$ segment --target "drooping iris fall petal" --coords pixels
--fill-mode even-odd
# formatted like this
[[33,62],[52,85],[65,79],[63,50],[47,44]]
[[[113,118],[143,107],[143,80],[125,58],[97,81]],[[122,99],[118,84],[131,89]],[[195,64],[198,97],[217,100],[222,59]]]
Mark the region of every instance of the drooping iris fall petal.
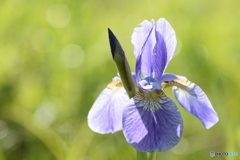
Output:
[[182,76],[171,74],[164,74],[162,78],[163,84],[162,82],[162,87],[164,88],[168,87],[173,86],[173,92],[179,104],[189,112],[198,118],[207,129],[211,128],[213,125],[217,123],[219,119],[217,114],[207,96],[200,87],[193,83],[187,80],[187,78]]
[[138,94],[133,98],[130,101],[124,110],[123,115],[123,130],[126,140],[135,148],[140,151],[145,152],[151,152],[155,150],[164,151],[171,148],[177,144],[181,137],[183,127],[182,120],[180,113],[175,104],[170,98],[166,97],[162,90],[154,90],[149,92],[140,90]]
[[200,87],[193,83],[190,82],[186,83],[188,82],[184,83],[187,85],[183,86],[174,86],[173,88],[173,92],[177,100],[181,105],[184,108],[189,112],[198,118],[202,123],[205,127],[207,129],[211,128],[213,125],[217,123],[219,119],[217,114],[212,106],[212,105],[207,96],[202,90]]
[[117,81],[114,81],[108,85],[108,88],[104,89],[95,102],[89,112],[88,117],[88,124],[90,128],[94,131],[98,133],[104,134],[109,133],[113,133],[117,131],[122,130],[122,118],[123,110],[125,106],[129,99],[129,98],[126,92],[121,84],[120,80],[115,80]]

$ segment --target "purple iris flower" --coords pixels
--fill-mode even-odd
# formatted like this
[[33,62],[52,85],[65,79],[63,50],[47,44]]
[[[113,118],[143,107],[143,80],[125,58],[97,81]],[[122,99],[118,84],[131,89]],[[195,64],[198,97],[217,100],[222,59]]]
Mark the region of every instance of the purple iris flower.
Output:
[[169,62],[172,58],[174,54],[176,46],[176,36],[174,31],[170,24],[164,18],[160,18],[156,23],[154,20],[149,21],[145,20],[140,25],[141,27],[135,28],[132,37],[132,42],[134,46],[134,54],[137,60],[135,73],[131,73],[124,53],[118,41],[111,31],[109,31],[109,36],[112,54],[118,68],[121,78],[115,77],[111,83],[103,91],[93,105],[88,116],[88,122],[89,126],[93,131],[104,134],[107,133],[113,133],[117,131],[122,130],[127,141],[136,149],[143,152],[151,152],[155,150],[162,151],[168,150],[177,144],[181,138],[183,127],[182,118],[176,104],[169,98],[165,94],[163,90],[168,87],[172,87],[174,95],[181,106],[200,120],[206,129],[208,129],[218,122],[218,116],[206,95],[199,86],[189,81],[184,77],[164,72]]

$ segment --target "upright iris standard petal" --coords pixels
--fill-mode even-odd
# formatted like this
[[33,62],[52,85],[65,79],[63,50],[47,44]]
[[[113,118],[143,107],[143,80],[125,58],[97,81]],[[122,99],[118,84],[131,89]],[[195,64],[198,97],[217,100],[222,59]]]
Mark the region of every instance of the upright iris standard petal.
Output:
[[140,90],[136,96],[130,100],[123,112],[123,131],[127,141],[135,148],[140,151],[145,152],[151,152],[155,150],[164,151],[171,148],[176,145],[179,141],[181,136],[183,127],[182,120],[181,116],[174,102],[170,98],[166,97],[162,90],[144,91]]
[[[150,36],[145,37],[145,41],[142,45],[142,49],[139,54],[136,54],[137,56],[136,70],[137,80],[140,80],[141,70],[145,77],[152,77],[158,79],[156,80],[160,80],[167,63],[167,51],[165,42],[164,38],[160,33],[160,32],[153,30],[154,28],[153,26],[152,30],[150,30],[148,34]],[[136,31],[133,35],[134,38],[136,34]],[[138,40],[134,40],[135,43]],[[134,46],[136,47],[137,46],[138,48],[138,45]]]
[[181,105],[182,106],[189,112],[198,118],[202,123],[205,127],[207,129],[211,128],[213,125],[217,123],[219,119],[217,114],[212,106],[212,105],[205,93],[204,93],[200,87],[195,84],[185,80],[181,80],[179,83],[183,85],[178,85],[173,87],[173,91],[176,98]]
[[[145,20],[138,25],[141,27],[136,27],[133,32],[131,41],[134,46],[134,55],[136,59],[141,52],[142,52],[144,47],[145,47],[146,50],[144,51],[152,51],[155,43],[156,43],[155,35],[154,34],[155,22],[154,20],[148,21],[149,20]],[[148,41],[145,40],[149,39],[148,40]]]
[[90,128],[94,131],[98,133],[104,134],[109,133],[113,133],[122,129],[122,116],[124,107],[129,100],[128,96],[122,85],[120,80],[116,80],[109,84],[107,88],[103,90],[103,91],[99,96],[93,105],[88,115],[88,124]]
[[135,28],[132,37],[132,42],[134,46],[134,54],[137,60],[136,71],[137,74],[140,69],[145,77],[151,76],[157,79],[161,78],[162,74],[166,68],[167,65],[169,61],[170,61],[174,54],[176,46],[176,36],[174,31],[170,24],[164,18],[160,18],[156,23],[156,27],[154,20],[150,21],[144,21],[139,25],[142,27]]
[[163,37],[166,45],[167,51],[167,63],[171,60],[174,54],[176,47],[177,42],[175,32],[171,25],[168,22],[165,18],[160,18],[156,23],[156,31],[160,33]]
[[152,77],[157,79],[159,82],[161,78],[167,63],[167,52],[166,45],[164,39],[164,37],[158,32],[156,32],[156,39],[157,41],[154,48],[152,56]]
[[142,27],[139,27],[135,28],[132,37],[132,42],[134,46],[134,54],[136,59],[140,61],[141,61],[140,65],[138,68],[140,67],[142,72],[144,76],[151,76],[151,72],[152,66],[151,68],[152,62],[152,57],[153,49],[155,45],[156,41],[155,34],[155,29],[154,20],[150,21],[145,20],[139,25]]

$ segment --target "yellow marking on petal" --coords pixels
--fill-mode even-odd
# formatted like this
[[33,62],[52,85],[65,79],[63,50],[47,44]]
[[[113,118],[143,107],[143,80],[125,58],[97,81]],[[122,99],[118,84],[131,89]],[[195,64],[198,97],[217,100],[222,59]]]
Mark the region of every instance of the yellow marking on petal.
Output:
[[[113,91],[114,91],[121,88],[125,91],[126,91],[121,80],[119,79],[120,80],[115,80],[111,82],[107,85],[107,88]],[[135,90],[138,91],[138,88],[136,83],[134,83]]]
[[108,89],[112,90],[119,89],[117,88],[123,87],[122,81],[120,80],[115,80],[111,82],[107,85],[107,87]]
[[182,87],[187,87],[191,85],[192,84],[191,81],[189,81],[185,79],[177,79],[167,82],[165,82],[161,83],[162,89],[164,89],[168,87],[175,86],[177,86],[181,88]]
[[142,106],[143,108],[148,110],[153,111],[160,109],[162,109],[161,104],[162,103],[166,102],[166,98],[167,98],[164,92],[162,91],[164,90],[157,90],[149,91],[139,90],[139,91],[134,98],[134,99],[138,104],[138,106]]

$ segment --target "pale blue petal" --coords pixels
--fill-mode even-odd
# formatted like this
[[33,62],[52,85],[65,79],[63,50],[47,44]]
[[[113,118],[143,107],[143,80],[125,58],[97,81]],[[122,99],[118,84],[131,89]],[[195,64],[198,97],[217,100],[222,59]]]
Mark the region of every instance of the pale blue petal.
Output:
[[142,27],[139,27],[135,28],[132,36],[132,40],[131,40],[134,46],[134,53],[135,57],[137,60],[138,65],[136,65],[136,72],[137,76],[139,75],[138,72],[142,71],[142,72],[145,77],[150,76],[151,76],[152,70],[152,61],[151,56],[153,53],[153,49],[155,45],[156,41],[155,34],[155,29],[154,20],[150,21],[145,20],[139,25]]
[[137,60],[136,69],[136,73],[138,77],[141,74],[137,74],[141,71],[145,77],[151,76],[159,81],[162,75],[162,74],[166,68],[167,65],[173,56],[175,51],[177,40],[176,42],[176,37],[175,32],[169,23],[164,18],[160,18],[156,23],[156,28],[154,20],[150,21],[145,20],[139,25],[143,27],[141,27],[135,28],[132,37],[132,42],[134,46],[134,54]]
[[157,31],[162,35],[166,45],[167,51],[167,65],[168,63],[172,58],[174,54],[176,47],[177,42],[176,37],[176,35],[174,29],[172,27],[165,18],[160,18],[156,23],[156,31]]
[[126,140],[136,149],[143,152],[151,152],[155,150],[162,151],[168,150],[176,145],[179,141],[181,137],[183,127],[182,120],[181,116],[174,102],[169,98],[165,96],[161,90],[154,90],[156,91],[146,92],[140,91],[135,97],[130,100],[123,113],[123,130]]
[[88,124],[90,128],[94,131],[98,133],[104,134],[109,133],[113,133],[122,129],[122,118],[123,110],[129,100],[128,96],[126,92],[123,87],[117,87],[115,88],[108,88],[104,89],[102,93],[99,96],[93,105],[88,115]]
[[198,118],[202,123],[205,127],[207,129],[211,128],[213,125],[217,123],[219,119],[217,114],[212,106],[212,105],[205,93],[204,93],[200,87],[195,84],[188,81],[187,82],[185,86],[178,85],[173,87],[173,92],[176,98],[181,105],[182,106],[189,112]]
[[164,73],[161,78],[160,82],[162,83],[163,82],[167,82],[171,81],[175,79],[183,79],[187,80],[187,78],[186,77],[173,74],[169,73]]
[[207,96],[202,90],[200,87],[193,83],[187,80],[187,78],[182,76],[167,73],[163,75],[161,79],[161,83],[166,82],[168,82],[164,84],[164,89],[167,85],[167,87],[173,86],[173,92],[176,98],[182,107],[195,116],[200,120],[207,129],[211,127],[218,122],[218,116],[213,107]]

